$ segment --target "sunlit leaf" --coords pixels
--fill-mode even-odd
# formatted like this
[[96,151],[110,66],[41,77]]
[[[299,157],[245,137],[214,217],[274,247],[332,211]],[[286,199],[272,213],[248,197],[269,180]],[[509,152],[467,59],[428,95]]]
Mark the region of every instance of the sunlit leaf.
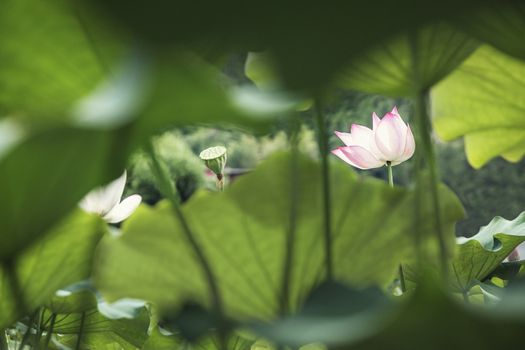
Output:
[[459,291],[468,291],[474,281],[481,281],[499,265],[511,252],[515,247],[525,240],[525,213],[523,213],[512,221],[498,217],[494,218],[487,226],[482,227],[478,233],[470,238],[464,238],[458,241],[458,251],[452,262],[452,286]]
[[[194,350],[221,350],[218,338],[213,336],[210,336],[193,344],[186,342],[175,335],[164,335],[157,329],[155,329],[144,345],[143,350],[169,350],[183,348],[181,349]],[[248,340],[234,334],[229,337],[227,341],[227,350],[253,350],[252,346],[253,341]]]
[[[82,313],[64,314],[57,314],[53,329],[53,332],[59,335],[57,339],[60,343],[73,347],[76,345],[83,317],[83,321],[81,343],[81,348],[92,349],[102,349],[114,343],[118,344],[121,349],[129,350],[141,349],[148,336],[147,332],[149,325],[149,315],[146,308],[142,308],[139,314],[134,318],[109,319],[105,317],[95,308],[85,312],[84,317]],[[48,310],[44,315],[44,319],[49,319],[51,315]]]
[[454,69],[467,57],[471,54],[478,45],[477,41],[445,24],[430,26],[414,33],[404,34],[361,55],[352,60],[349,66],[342,75],[341,85],[347,88],[372,93],[376,93],[393,96],[412,96],[416,90],[425,90],[439,81]]
[[525,63],[502,53],[488,46],[481,47],[452,74],[435,87],[432,91],[432,105],[435,129],[439,136],[447,141],[460,137],[465,137],[465,145],[467,157],[471,165],[476,168],[481,167],[491,159],[500,155],[510,161],[517,161],[522,158],[525,153],[525,100],[522,98],[525,92]]
[[[288,156],[280,155],[268,161],[253,173],[242,177],[222,194],[195,196],[183,209],[191,227],[212,268],[220,290],[226,314],[237,319],[273,319],[282,309],[282,275],[285,251],[285,238],[290,222],[290,194],[292,178]],[[123,234],[120,238],[106,237],[99,250],[95,282],[109,300],[125,296],[155,301],[163,309],[172,309],[187,300],[209,306],[210,298],[206,281],[198,263],[167,203],[161,203],[154,208],[142,207],[122,226]],[[342,164],[333,167],[333,233],[334,273],[337,280],[361,286],[389,284],[400,261],[412,258],[413,248],[410,243],[415,206],[412,191],[391,188],[379,181],[355,177],[353,172]],[[324,279],[325,273],[321,213],[320,169],[317,164],[307,159],[301,159],[298,172],[293,179],[299,188],[296,238],[294,242],[289,284],[289,294],[285,296],[284,308],[290,311],[297,310],[312,288]],[[453,239],[453,222],[462,216],[461,206],[449,191],[442,189],[442,212],[449,241]],[[434,237],[433,226],[431,220],[424,220],[419,228],[425,237]],[[424,215],[431,215],[432,207],[425,196],[421,206]]]
[[[94,249],[104,231],[104,224],[100,218],[86,214],[78,210],[55,227],[43,238],[27,249],[17,258],[15,268],[22,295],[18,295],[26,305],[26,312],[30,312],[37,307],[49,301],[58,289],[66,287],[71,284],[85,279],[90,276]],[[23,315],[19,313],[23,310],[15,310],[16,304],[13,294],[13,290],[6,278],[6,273],[3,268],[0,272],[0,327],[4,328]]]

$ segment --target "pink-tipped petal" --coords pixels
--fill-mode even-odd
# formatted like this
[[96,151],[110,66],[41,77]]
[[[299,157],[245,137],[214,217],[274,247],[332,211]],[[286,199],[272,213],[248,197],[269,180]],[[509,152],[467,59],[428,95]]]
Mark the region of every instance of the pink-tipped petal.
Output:
[[381,120],[374,111],[372,114],[373,130],[375,130],[379,124]]
[[352,135],[349,133],[335,131],[335,135],[340,138],[343,143],[347,146],[352,145]]
[[405,147],[406,142],[407,126],[398,114],[391,113],[387,113],[383,118],[375,131],[375,141],[378,148],[385,157],[385,160],[390,161],[395,161],[402,157]]
[[333,150],[330,152],[348,164],[355,167],[359,167],[347,158],[347,156],[343,153],[342,148],[344,148],[345,147],[340,147],[338,148]]
[[408,126],[406,136],[406,141],[404,151],[402,156],[399,160],[400,162],[404,162],[412,157],[415,151],[415,140],[413,134],[409,125]]
[[102,218],[109,223],[117,223],[122,221],[129,217],[137,208],[140,204],[142,199],[140,195],[135,194],[128,197],[118,204],[108,213]]
[[368,169],[377,168],[383,166],[385,163],[375,157],[371,152],[364,148],[359,146],[349,146],[347,147],[342,147],[341,150],[351,163],[355,164],[355,166],[361,169]]
[[396,107],[395,105],[390,113],[392,114],[399,115],[399,113],[397,109],[397,105]]

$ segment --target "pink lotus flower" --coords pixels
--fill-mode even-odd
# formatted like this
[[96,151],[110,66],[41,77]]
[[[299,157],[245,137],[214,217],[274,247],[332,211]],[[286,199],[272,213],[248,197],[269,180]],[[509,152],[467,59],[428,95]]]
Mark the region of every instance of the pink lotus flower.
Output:
[[401,163],[411,158],[415,150],[415,143],[413,135],[409,125],[405,124],[398,112],[395,106],[391,112],[387,113],[381,120],[374,111],[372,115],[373,123],[373,129],[360,125],[352,124],[350,133],[338,132],[334,132],[343,142],[345,146],[332,150],[332,153],[347,163],[360,169],[369,169],[381,167],[388,163],[393,166]]

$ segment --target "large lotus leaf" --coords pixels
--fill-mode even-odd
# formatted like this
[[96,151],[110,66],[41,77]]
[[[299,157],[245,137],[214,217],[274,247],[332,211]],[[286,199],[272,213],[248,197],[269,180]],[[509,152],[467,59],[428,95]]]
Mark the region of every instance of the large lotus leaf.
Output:
[[512,221],[497,217],[492,220],[487,226],[482,227],[477,234],[469,238],[462,238],[458,240],[458,251],[452,262],[452,271],[451,282],[453,287],[458,290],[465,292],[469,290],[473,283],[477,281],[481,281],[491,273],[510,253],[515,247],[525,240],[525,213],[522,213]]
[[384,331],[362,342],[338,348],[338,350],[394,349],[413,350],[439,350],[448,348],[455,349],[474,349],[487,350],[497,348],[515,348],[520,342],[525,324],[522,320],[514,320],[500,317],[496,318],[484,313],[466,307],[442,291],[437,285],[425,283],[420,286],[404,311],[400,313]]
[[499,155],[510,161],[518,161],[525,153],[525,101],[523,97],[525,90],[525,63],[502,53],[488,46],[482,46],[472,55],[454,72],[432,90],[432,108],[435,129],[439,136],[446,141],[465,136],[465,147],[468,160],[473,167],[479,168],[491,159]]
[[477,48],[478,42],[461,32],[446,24],[436,24],[409,34],[404,34],[354,58],[341,76],[341,85],[347,88],[372,93],[376,93],[393,96],[412,96],[416,90],[426,90],[443,78],[453,70]]
[[[78,281],[85,279],[90,275],[94,250],[105,229],[105,223],[99,218],[77,210],[55,227],[45,236],[23,252],[16,260],[15,271],[20,291],[18,297],[23,299],[28,312],[47,302],[54,294],[58,290]],[[6,272],[3,268],[0,272],[0,328],[4,328],[20,317],[26,315],[20,315],[21,310],[15,310],[16,303],[13,294],[13,290],[6,277]]]
[[119,135],[107,132],[72,128],[61,128],[39,133],[22,142],[0,160],[0,192],[2,196],[0,203],[0,261],[14,258],[18,252],[40,235],[44,233],[73,208],[89,190],[120,175],[124,166],[121,149],[116,149],[112,136]]
[[490,1],[465,14],[460,16],[454,23],[471,35],[495,47],[508,54],[521,59],[525,59],[525,47],[523,44],[523,37],[525,34],[525,4],[519,0],[504,0],[495,2]]
[[[147,333],[150,321],[148,310],[144,307],[135,318],[129,318],[111,319],[104,316],[96,308],[91,310],[86,311],[83,317],[82,313],[64,314],[56,314],[56,321],[53,326],[53,332],[57,334],[59,342],[72,348],[76,346],[81,323],[82,327],[81,348],[86,349],[105,349],[109,346],[115,346],[112,344],[118,344],[120,349],[130,350],[141,349],[148,337]],[[44,319],[50,319],[51,314],[48,309],[44,314]],[[45,324],[46,329],[50,328],[50,324]]]
[[[299,161],[297,173],[292,176],[289,155],[279,155],[267,161],[254,172],[239,179],[222,194],[203,194],[195,196],[184,206],[183,211],[196,238],[203,250],[217,281],[226,314],[239,319],[270,319],[279,314],[284,304],[286,312],[296,310],[312,288],[325,278],[320,176],[320,168],[316,162],[303,158]],[[210,296],[206,280],[194,254],[173,215],[173,209],[165,201],[153,208],[142,206],[122,227],[122,237],[106,237],[99,247],[95,278],[96,284],[109,300],[125,296],[154,301],[164,310],[173,308],[188,300],[209,306]],[[333,255],[334,275],[338,280],[360,286],[390,283],[400,261],[411,258],[413,251],[411,243],[415,205],[413,192],[402,189],[391,189],[385,183],[367,178],[359,178],[343,164],[334,164],[331,181],[333,185]],[[282,276],[285,257],[285,239],[290,226],[291,188],[297,186],[297,214],[295,238],[291,247],[292,259],[290,266],[289,293],[282,298]],[[441,210],[448,238],[453,239],[453,222],[462,216],[462,207],[451,192],[441,188],[442,205]],[[419,206],[426,218],[434,214],[426,193]],[[422,220],[419,230],[430,237],[435,234],[431,220]]]
[[233,51],[250,51],[267,49],[275,54],[277,66],[281,76],[290,87],[318,91],[323,88],[350,59],[392,35],[427,24],[441,18],[446,18],[469,12],[479,1],[471,0],[459,1],[446,0],[439,2],[419,2],[411,0],[391,1],[387,0],[357,1],[338,1],[334,3],[308,3],[295,1],[279,2],[262,2],[249,6],[238,0],[218,4],[212,1],[200,1],[183,3],[167,2],[158,0],[133,6],[122,0],[97,1],[100,7],[105,9],[127,30],[152,44],[160,46],[175,44],[185,47],[193,46],[211,56]]

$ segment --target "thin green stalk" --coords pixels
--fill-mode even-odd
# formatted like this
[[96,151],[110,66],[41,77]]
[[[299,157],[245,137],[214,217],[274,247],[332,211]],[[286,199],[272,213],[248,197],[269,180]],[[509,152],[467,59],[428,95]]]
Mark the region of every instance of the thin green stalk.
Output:
[[54,329],[55,322],[56,320],[57,314],[53,313],[52,314],[50,320],[50,325],[48,330],[46,336],[44,344],[44,350],[48,349],[49,345]]
[[470,303],[469,294],[468,296],[468,291],[463,291],[462,293],[463,299],[465,302],[465,303],[469,304]]
[[[400,282],[401,290],[404,294],[406,291],[406,286],[403,268],[401,263],[398,268],[399,278]],[[388,180],[390,187],[394,188],[393,169],[392,165],[390,161],[387,161],[386,163],[388,174]]]
[[282,278],[282,286],[280,312],[282,316],[286,315],[289,310],[290,282],[292,277],[292,269],[294,254],[294,246],[296,234],[297,211],[298,203],[298,197],[300,178],[298,159],[298,129],[299,125],[295,114],[290,122],[291,126],[290,140],[291,148],[290,175],[289,181],[291,190],[290,193],[290,207],[289,226],[286,234],[285,257]]
[[4,268],[13,299],[14,299],[16,309],[19,315],[27,315],[28,311],[23,291],[20,285],[20,282],[16,272],[16,265],[14,260],[9,260],[4,263]]
[[387,164],[388,176],[388,180],[390,187],[394,188],[393,171],[392,166],[390,161],[387,161],[386,166]]
[[[164,168],[156,152],[153,144],[151,141],[146,148],[151,160],[151,168],[157,180],[160,191],[171,203],[175,216],[179,222],[183,233],[188,243],[194,252],[196,257],[200,264],[207,281],[214,311],[221,324],[224,320],[224,315],[219,291],[215,277],[203,251],[195,238],[185,217],[180,207],[179,200],[176,190],[165,167]],[[223,348],[226,347],[224,343],[226,338],[224,330],[221,330],[219,337],[222,342]]]
[[28,342],[31,335],[31,331],[36,320],[39,314],[39,313],[38,309],[31,317],[27,326],[28,327],[26,331],[18,348],[19,349],[23,350],[25,346]]
[[9,350],[9,349],[7,341],[6,330],[4,329],[5,330],[1,330],[0,335],[0,350]]
[[436,158],[431,136],[431,126],[430,117],[428,111],[428,96],[426,90],[416,95],[416,114],[418,119],[420,138],[425,154],[425,159],[428,165],[430,178],[430,192],[434,214],[435,226],[440,249],[440,256],[441,268],[444,278],[448,279],[448,266],[447,262],[448,256],[448,248],[445,239],[445,234],[443,228],[440,207],[440,202],[438,188],[438,179]]
[[76,343],[75,350],[79,350],[80,348],[83,335],[84,331],[84,326],[86,313],[84,312],[82,312],[80,322],[79,329],[77,337],[77,341]]
[[39,314],[37,327],[36,344],[40,344],[40,342],[44,329],[44,309],[42,308],[39,309]]
[[[430,190],[434,212],[435,226],[440,249],[440,262],[442,274],[446,281],[449,275],[447,259],[448,257],[448,249],[445,240],[445,234],[443,229],[439,202],[437,165],[434,147],[431,136],[432,132],[428,104],[429,100],[428,89],[422,82],[420,75],[420,70],[418,52],[418,42],[417,31],[410,34],[408,42],[410,48],[413,78],[412,76],[414,98],[413,99],[420,145],[423,149],[423,154],[430,173]],[[418,188],[418,196],[422,193],[420,188]],[[422,182],[419,178],[419,187],[422,186]],[[419,175],[421,169],[417,169]],[[418,161],[420,167],[422,162]],[[421,210],[418,206],[416,210]]]
[[322,106],[319,100],[316,100],[315,105],[315,111],[318,135],[318,144],[321,161],[321,170],[323,193],[323,216],[324,232],[325,254],[325,259],[327,280],[333,280],[333,263],[332,244],[331,221],[331,206],[330,177],[328,155],[328,136],[326,128],[326,122],[322,110]]

